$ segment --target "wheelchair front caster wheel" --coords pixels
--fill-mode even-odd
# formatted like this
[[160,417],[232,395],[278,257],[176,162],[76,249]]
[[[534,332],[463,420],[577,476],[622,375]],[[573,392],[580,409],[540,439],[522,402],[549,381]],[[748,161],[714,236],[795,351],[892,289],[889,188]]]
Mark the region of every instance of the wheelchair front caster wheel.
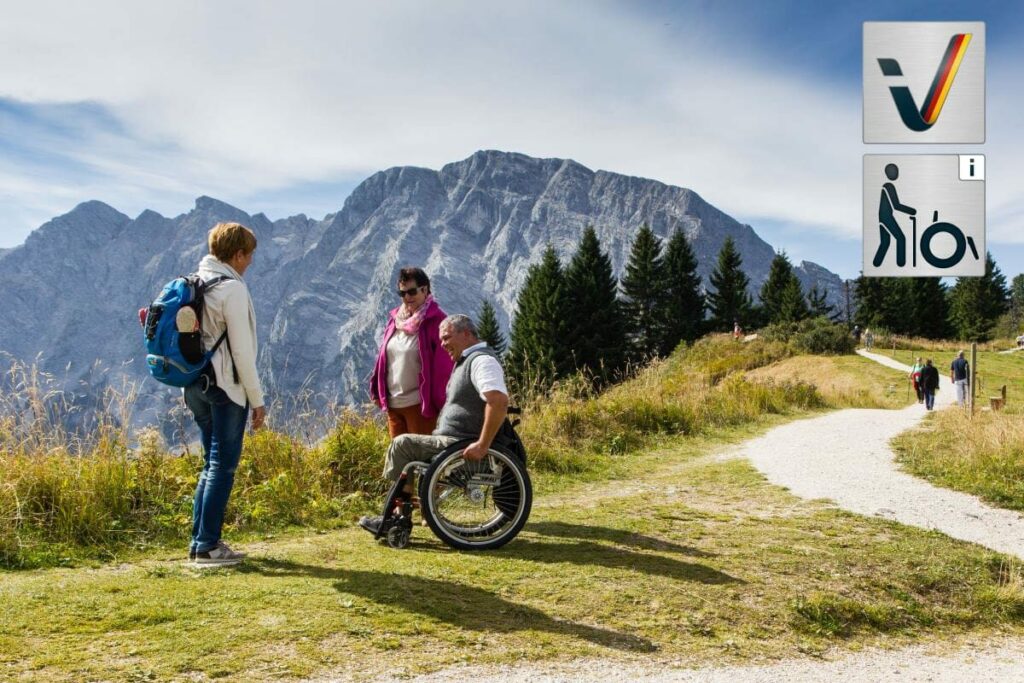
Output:
[[396,526],[391,528],[387,534],[387,542],[390,547],[396,549],[404,549],[409,545],[410,539],[410,530],[404,529]]

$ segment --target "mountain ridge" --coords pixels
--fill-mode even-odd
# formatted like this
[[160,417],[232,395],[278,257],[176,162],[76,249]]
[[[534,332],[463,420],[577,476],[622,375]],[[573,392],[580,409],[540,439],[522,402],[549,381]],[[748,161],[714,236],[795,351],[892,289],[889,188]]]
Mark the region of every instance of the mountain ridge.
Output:
[[[698,258],[698,271],[705,285],[723,240],[729,235],[736,241],[755,295],[776,252],[749,225],[741,224],[687,188],[586,167],[570,159],[540,159],[517,153],[484,150],[435,170],[401,165],[370,174],[344,201],[340,210],[319,220],[300,214],[272,221],[261,212],[253,215],[211,196],[199,196],[192,210],[169,219],[147,208],[134,219],[95,199],[45,223],[20,245],[0,254],[0,285],[15,292],[14,324],[0,329],[0,350],[23,362],[41,355],[47,373],[67,369],[66,385],[88,386],[86,406],[107,386],[144,379],[136,310],[150,302],[165,281],[193,270],[206,249],[205,234],[216,222],[233,219],[252,227],[260,244],[246,279],[255,301],[261,348],[258,363],[271,396],[284,397],[309,392],[348,402],[365,401],[365,383],[387,313],[396,303],[393,280],[399,266],[417,264],[429,273],[440,303],[449,312],[477,313],[482,298],[491,298],[506,333],[526,271],[550,242],[567,262],[584,227],[593,224],[618,276],[624,267],[635,231],[645,222],[663,239],[676,229],[684,230]],[[836,305],[841,299],[842,280],[819,265],[805,261],[795,268],[805,288],[817,282]],[[148,379],[140,384],[142,404],[162,413],[177,395]],[[97,361],[111,368],[102,378],[90,369]]]

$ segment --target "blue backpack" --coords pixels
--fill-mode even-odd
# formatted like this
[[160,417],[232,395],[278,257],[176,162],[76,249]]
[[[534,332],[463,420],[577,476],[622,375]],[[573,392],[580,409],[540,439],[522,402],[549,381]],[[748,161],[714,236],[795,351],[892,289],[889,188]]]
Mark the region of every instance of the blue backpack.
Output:
[[[201,325],[205,292],[223,281],[233,279],[226,276],[219,276],[204,282],[196,273],[177,278],[166,284],[157,298],[148,308],[140,310],[140,320],[143,324],[146,350],[146,364],[151,376],[162,383],[177,387],[185,387],[196,381],[208,367],[210,359],[219,347],[228,338],[226,330],[208,352],[203,349]],[[187,325],[187,331],[179,331],[179,324],[183,320]]]

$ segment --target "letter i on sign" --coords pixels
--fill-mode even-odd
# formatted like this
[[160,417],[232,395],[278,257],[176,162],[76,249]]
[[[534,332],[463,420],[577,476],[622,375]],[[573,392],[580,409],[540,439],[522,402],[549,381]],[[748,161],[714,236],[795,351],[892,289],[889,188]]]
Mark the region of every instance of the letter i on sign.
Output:
[[959,155],[959,180],[985,180],[985,155],[975,154],[973,155]]

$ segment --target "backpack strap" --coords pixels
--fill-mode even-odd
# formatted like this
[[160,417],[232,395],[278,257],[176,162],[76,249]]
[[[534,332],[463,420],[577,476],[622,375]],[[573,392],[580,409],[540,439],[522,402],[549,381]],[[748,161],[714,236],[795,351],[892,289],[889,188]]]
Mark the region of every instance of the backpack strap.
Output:
[[[226,328],[225,330],[209,352],[211,357],[223,342],[227,341],[228,354],[231,359],[233,378],[235,384],[239,384],[240,380],[231,349],[230,341]],[[206,280],[200,280],[203,284],[204,297],[205,291],[227,280],[234,280],[235,278],[226,275],[222,275]]]

